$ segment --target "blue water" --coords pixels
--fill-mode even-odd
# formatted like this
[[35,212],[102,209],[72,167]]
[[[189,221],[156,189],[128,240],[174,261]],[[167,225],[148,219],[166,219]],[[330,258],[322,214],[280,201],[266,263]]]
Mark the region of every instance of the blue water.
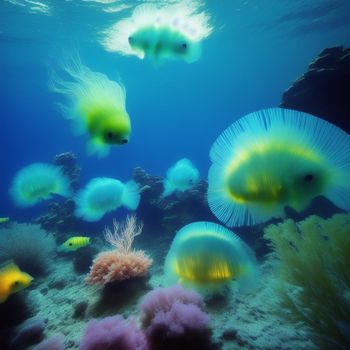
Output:
[[[1,98],[0,159],[0,215],[21,221],[39,215],[47,204],[24,210],[13,207],[8,192],[13,176],[21,167],[34,162],[50,162],[57,153],[71,151],[77,154],[82,170],[82,185],[94,176],[109,176],[124,180],[131,179],[133,167],[140,166],[150,173],[164,175],[169,166],[182,157],[189,157],[200,170],[202,178],[206,178],[209,165],[208,151],[216,137],[231,123],[244,114],[266,107],[278,106],[283,92],[305,70],[312,59],[324,48],[337,45],[350,46],[350,22],[346,20],[350,13],[350,2],[346,0],[303,0],[206,1],[205,8],[210,14],[214,29],[212,35],[204,41],[202,57],[192,65],[175,60],[155,66],[149,61],[105,51],[98,41],[100,31],[129,14],[132,8],[118,13],[109,13],[102,10],[109,6],[99,1],[42,1],[47,7],[39,7],[49,13],[39,12],[26,0],[3,0],[0,4],[0,94]],[[127,109],[131,117],[133,130],[131,141],[127,146],[114,148],[108,157],[101,159],[87,156],[85,151],[87,136],[78,137],[73,134],[70,122],[62,117],[56,105],[57,97],[48,90],[48,69],[54,56],[58,61],[57,52],[68,52],[78,48],[83,62],[93,70],[105,73],[111,79],[120,79],[127,91]],[[130,6],[134,2],[124,1]]]

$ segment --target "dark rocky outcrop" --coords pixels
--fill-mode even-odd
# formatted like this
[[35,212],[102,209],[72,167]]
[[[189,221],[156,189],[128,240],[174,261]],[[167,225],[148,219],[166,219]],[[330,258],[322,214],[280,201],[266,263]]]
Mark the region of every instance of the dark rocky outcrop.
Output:
[[350,48],[346,48],[339,46],[325,49],[311,62],[307,70],[302,76],[298,78],[288,90],[284,92],[280,106],[281,107],[293,109],[309,113],[327,120],[341,128],[350,134]]
[[81,169],[78,165],[77,161],[77,157],[74,153],[70,152],[64,152],[66,153],[62,153],[55,156],[53,162],[56,165],[61,166],[65,175],[70,179],[71,187],[74,192],[78,190],[79,186],[79,182],[81,173]]

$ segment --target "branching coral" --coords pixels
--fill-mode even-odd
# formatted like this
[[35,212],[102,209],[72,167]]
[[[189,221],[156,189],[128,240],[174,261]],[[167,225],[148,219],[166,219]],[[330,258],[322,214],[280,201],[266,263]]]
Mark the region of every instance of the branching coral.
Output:
[[107,228],[105,230],[105,238],[110,244],[116,248],[115,250],[100,253],[94,260],[88,276],[86,280],[88,284],[99,285],[103,285],[110,282],[123,280],[135,277],[145,276],[147,273],[152,263],[152,259],[141,250],[133,250],[132,245],[134,238],[142,232],[142,224],[138,224],[135,216],[128,216],[125,223],[120,225],[114,220],[114,227],[113,231]]
[[279,260],[279,282],[277,286],[281,309],[288,311],[288,318],[292,317],[297,321],[303,321],[315,334],[316,341],[325,343],[332,348],[348,348],[350,344],[349,334],[350,316],[350,214],[338,214],[327,220],[312,216],[301,222],[296,223],[292,220],[286,220],[283,224],[269,226],[265,231],[264,237],[269,241],[274,251],[273,255]]
[[52,260],[54,251],[56,244],[52,235],[42,229],[38,225],[13,223],[9,228],[0,229],[0,264],[7,260],[14,260],[20,269],[34,276],[42,275],[46,273],[49,266]]

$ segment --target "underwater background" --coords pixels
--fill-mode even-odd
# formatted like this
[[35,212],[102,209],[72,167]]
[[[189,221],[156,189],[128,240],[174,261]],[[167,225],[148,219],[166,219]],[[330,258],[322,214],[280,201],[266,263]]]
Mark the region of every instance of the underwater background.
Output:
[[[165,60],[156,64],[150,60],[106,51],[101,43],[105,29],[129,15],[140,1],[87,0],[1,0],[0,5],[0,78],[1,123],[0,134],[0,217],[9,217],[11,222],[0,225],[10,230],[12,223],[44,223],[37,218],[48,213],[50,201],[64,205],[65,199],[57,197],[28,208],[15,207],[9,192],[14,176],[21,168],[36,162],[51,163],[56,155],[69,151],[77,157],[74,166],[79,168],[79,188],[84,187],[93,177],[111,177],[126,182],[135,177],[145,186],[157,186],[151,197],[146,191],[141,194],[141,205],[134,213],[144,222],[144,233],[137,238],[137,245],[148,250],[153,260],[152,274],[157,277],[146,287],[131,285],[133,301],[125,300],[115,290],[104,292],[103,298],[93,289],[83,292],[85,275],[90,271],[84,267],[103,249],[103,230],[106,225],[112,227],[112,219],[124,220],[128,211],[122,208],[107,214],[98,222],[71,221],[65,226],[46,221],[42,228],[53,233],[57,244],[61,244],[70,236],[89,236],[98,242],[82,257],[83,265],[76,278],[72,269],[70,257],[50,250],[56,270],[35,280],[35,284],[20,293],[30,293],[30,301],[15,299],[7,309],[3,309],[0,317],[28,303],[29,312],[17,320],[2,319],[0,334],[0,349],[26,349],[39,342],[13,341],[20,332],[15,328],[28,317],[46,314],[44,310],[59,308],[45,322],[45,338],[61,332],[67,337],[66,349],[76,349],[86,323],[91,319],[115,315],[120,309],[126,317],[133,313],[140,298],[150,290],[163,285],[162,276],[164,259],[177,230],[196,219],[220,222],[203,203],[206,187],[204,180],[193,194],[174,197],[172,204],[159,202],[156,206],[148,206],[161,191],[159,187],[169,168],[182,158],[189,158],[199,171],[200,179],[207,180],[210,164],[209,151],[217,137],[230,125],[244,115],[261,109],[280,106],[284,92],[307,71],[310,63],[326,48],[350,46],[350,2],[346,0],[237,0],[193,2],[209,14],[212,33],[203,40],[201,58],[190,64],[177,60]],[[58,63],[78,50],[83,63],[93,71],[104,73],[109,79],[121,82],[126,88],[126,107],[132,123],[132,132],[129,144],[112,148],[108,156],[100,158],[86,154],[87,135],[75,136],[69,120],[65,119],[57,107],[58,97],[49,88],[49,72],[54,62]],[[329,341],[326,346],[309,339],[308,327],[296,326],[291,322],[279,332],[286,336],[285,340],[270,329],[279,326],[281,320],[264,304],[261,318],[270,317],[258,326],[260,315],[247,316],[252,309],[259,308],[270,292],[264,289],[265,294],[251,297],[246,305],[244,296],[238,295],[243,320],[250,318],[247,334],[244,326],[224,335],[216,333],[232,320],[223,310],[230,311],[237,299],[212,301],[211,326],[215,335],[212,349],[289,349],[348,349],[350,324],[340,326],[341,339],[347,339],[347,344]],[[261,264],[269,250],[261,238],[264,224],[257,227],[233,230],[254,250]],[[68,322],[62,320],[71,316],[72,306],[86,299],[93,310]],[[335,212],[344,212],[327,206],[323,208],[315,206],[311,212],[328,218]],[[340,125],[328,115],[317,115],[350,132],[348,119]],[[50,291],[62,296],[62,304],[50,301]],[[266,327],[270,328],[267,338],[257,341]],[[200,338],[197,343],[210,347],[207,339]],[[271,270],[272,263],[267,263],[261,274]],[[330,90],[337,91],[334,81],[330,81]],[[116,295],[121,300],[118,305],[112,305]],[[180,348],[197,349],[188,343]],[[158,7],[170,2],[154,1]],[[165,221],[160,211],[170,213]],[[350,228],[348,219],[340,227]],[[81,349],[90,350],[89,345],[80,344]],[[174,350],[178,347],[167,344],[165,348]],[[134,345],[133,349],[146,349],[140,345]],[[344,70],[349,74],[349,59]],[[63,300],[71,299],[66,307]],[[196,205],[198,197],[202,206]],[[38,296],[39,290],[46,290]]]

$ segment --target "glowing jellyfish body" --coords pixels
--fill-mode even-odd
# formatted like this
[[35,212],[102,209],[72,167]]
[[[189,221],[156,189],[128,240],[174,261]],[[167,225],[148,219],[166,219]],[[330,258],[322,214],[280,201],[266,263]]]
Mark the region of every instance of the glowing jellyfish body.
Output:
[[122,145],[129,142],[131,131],[131,125],[129,116],[126,110],[125,103],[126,94],[124,87],[120,84],[111,80],[104,74],[92,71],[87,67],[82,64],[78,56],[69,59],[61,65],[62,71],[65,78],[60,77],[56,72],[52,72],[50,86],[52,91],[62,94],[67,99],[67,103],[61,105],[62,112],[67,118],[73,120],[76,134],[88,133],[89,139],[87,148],[88,154],[96,154],[100,157],[106,156],[109,152],[111,146]]
[[203,39],[210,35],[212,28],[208,25],[209,18],[207,14],[185,4],[179,5],[171,5],[158,8],[151,4],[144,4],[135,8],[131,17],[118,22],[106,32],[102,43],[107,50],[112,51],[116,51],[125,55],[135,55],[141,58],[147,57],[156,62],[163,59],[179,59],[191,63],[199,59],[201,54],[201,43]]
[[230,226],[237,226],[255,224],[276,217],[284,217],[285,206],[301,211],[307,208],[312,199],[322,194],[336,205],[346,210],[350,210],[350,136],[335,126],[323,120],[308,114],[291,110],[273,108],[249,114],[238,120],[222,133],[211,148],[210,157],[213,163],[209,171],[208,203],[213,213],[222,221]]
[[224,227],[210,222],[196,222],[187,225],[178,231],[173,241],[165,262],[165,273],[171,283],[180,283],[186,286],[196,289],[201,292],[212,292],[230,284],[234,279],[240,290],[248,290],[255,287],[258,274],[257,264],[252,250],[236,235]]
[[60,167],[54,165],[42,163],[34,163],[23,168],[15,175],[10,191],[11,198],[17,206],[24,207],[30,207],[44,200],[48,200],[54,195],[60,195],[64,197],[68,197],[71,195],[69,179],[64,175]]
[[75,201],[76,203],[76,208],[75,215],[86,221],[98,221],[107,213],[113,211],[122,206],[131,210],[135,210],[139,204],[140,198],[140,194],[138,185],[134,181],[130,181],[125,184],[118,180],[110,178],[94,178],[87,184],[86,188],[80,191],[77,196]]

